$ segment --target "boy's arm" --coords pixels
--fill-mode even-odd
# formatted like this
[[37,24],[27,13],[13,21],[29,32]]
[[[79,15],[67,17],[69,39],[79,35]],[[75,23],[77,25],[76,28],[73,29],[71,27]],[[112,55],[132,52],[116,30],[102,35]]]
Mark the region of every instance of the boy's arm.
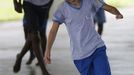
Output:
[[22,7],[21,0],[17,1],[18,0],[13,0],[14,6],[15,11],[19,13],[22,13]]
[[115,17],[118,19],[122,19],[123,17],[123,15],[118,11],[119,10],[115,8],[115,7],[105,4],[103,5],[103,9],[117,16]]
[[59,23],[57,22],[53,22],[52,28],[51,29],[49,33],[47,44],[46,49],[44,55],[45,55],[44,58],[46,64],[50,64],[51,62],[51,49],[53,44],[56,37],[57,32],[59,27]]

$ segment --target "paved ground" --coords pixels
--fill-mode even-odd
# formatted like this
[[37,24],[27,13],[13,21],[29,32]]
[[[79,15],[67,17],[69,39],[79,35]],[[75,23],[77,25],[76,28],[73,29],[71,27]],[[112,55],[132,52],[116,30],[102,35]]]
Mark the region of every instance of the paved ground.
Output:
[[[103,39],[106,43],[108,48],[107,51],[110,62],[112,73],[112,75],[134,75],[134,51],[134,27],[133,23],[134,21],[133,17],[134,17],[133,11],[134,13],[134,9],[133,7],[129,7],[129,8],[120,9],[124,16],[124,19],[122,20],[116,20],[113,15],[111,15],[107,13],[107,22],[105,25],[104,35],[102,37]],[[25,65],[25,63],[27,59],[29,54],[26,54],[25,59],[24,57],[21,70],[19,73],[15,74],[12,71],[12,66],[13,66],[16,54],[19,52],[22,47],[24,43],[24,39],[22,25],[20,24],[23,24],[19,21],[20,22],[1,23],[0,24],[0,75],[41,75],[41,72],[39,67],[35,66],[35,64],[37,61],[38,60],[34,60],[33,64],[29,66]],[[61,26],[60,30],[59,31],[58,36],[56,39],[53,49],[52,64],[48,65],[47,66],[48,71],[53,75],[79,75],[73,64],[71,57],[71,54],[69,48],[69,44],[68,40],[69,40],[66,30],[64,26]],[[51,23],[50,21],[49,24]],[[48,28],[50,27],[49,25]]]

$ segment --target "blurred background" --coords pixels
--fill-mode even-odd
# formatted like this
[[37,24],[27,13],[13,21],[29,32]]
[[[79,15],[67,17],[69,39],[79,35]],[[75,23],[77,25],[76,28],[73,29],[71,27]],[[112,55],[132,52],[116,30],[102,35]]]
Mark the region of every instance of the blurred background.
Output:
[[[0,22],[9,21],[13,21],[22,19],[23,14],[17,14],[14,10],[13,5],[13,1],[11,0],[1,0],[0,3]],[[107,3],[117,7],[123,8],[134,5],[134,0],[105,0],[106,2]],[[54,10],[59,3],[61,3],[62,0],[57,0],[59,1],[55,0],[52,10]]]
[[[120,20],[116,20],[114,16],[106,12],[106,17],[107,21],[104,25],[104,31],[102,37],[102,38],[105,42],[107,46],[107,52],[110,62],[111,69],[112,71],[112,75],[134,75],[134,27],[134,0],[105,0],[106,3],[114,6],[117,7],[124,16],[124,19]],[[22,22],[23,14],[18,14],[18,13],[14,11],[13,2],[12,0],[0,0],[0,75],[41,75],[41,72],[39,67],[35,66],[35,64],[37,60],[34,61],[32,65],[29,66],[25,65],[26,62],[29,56],[29,53],[27,53],[23,60],[22,65],[21,71],[17,74],[14,74],[12,70],[13,65],[15,61],[16,55],[21,49],[25,41],[24,36]],[[63,24],[58,32],[58,33],[53,49],[52,54],[53,52],[52,60],[52,64],[48,65],[46,65],[49,72],[53,75],[79,75],[72,61],[70,48],[69,47],[69,38],[66,29],[64,25]],[[47,33],[49,32],[52,22],[51,18],[53,13],[56,10],[57,6],[64,0],[55,0],[51,9],[50,16],[50,18],[48,22],[48,26]]]

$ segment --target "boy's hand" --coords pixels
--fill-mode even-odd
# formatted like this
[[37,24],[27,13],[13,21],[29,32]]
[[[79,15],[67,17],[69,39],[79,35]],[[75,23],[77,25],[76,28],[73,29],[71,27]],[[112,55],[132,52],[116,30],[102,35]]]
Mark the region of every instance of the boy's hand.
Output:
[[21,2],[17,2],[17,0],[14,0],[14,8],[16,12],[21,13],[22,13],[22,7]]
[[45,63],[47,64],[51,64],[51,57],[50,59],[51,56],[49,51],[47,50],[46,50],[44,58]]
[[116,14],[116,19],[122,19],[123,17],[123,15],[121,14],[117,15]]
[[119,10],[114,7],[107,4],[104,4],[103,7],[103,9],[115,15],[116,15],[116,19],[122,19],[123,17],[123,15],[118,11]]

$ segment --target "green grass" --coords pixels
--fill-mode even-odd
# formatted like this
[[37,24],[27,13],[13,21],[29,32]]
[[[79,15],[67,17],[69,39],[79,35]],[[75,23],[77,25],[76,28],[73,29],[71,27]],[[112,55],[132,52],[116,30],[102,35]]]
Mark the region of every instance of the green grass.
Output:
[[16,20],[21,19],[23,14],[18,14],[18,13],[14,11],[13,0],[0,0],[0,22],[7,21]]
[[105,0],[107,3],[116,7],[124,7],[132,5],[134,6],[134,0]]
[[[0,0],[0,22],[7,21],[17,20],[22,19],[23,14],[18,14],[18,13],[14,11],[13,0]],[[107,3],[114,6],[119,7],[124,7],[130,5],[134,5],[134,0],[105,0],[106,2]]]

